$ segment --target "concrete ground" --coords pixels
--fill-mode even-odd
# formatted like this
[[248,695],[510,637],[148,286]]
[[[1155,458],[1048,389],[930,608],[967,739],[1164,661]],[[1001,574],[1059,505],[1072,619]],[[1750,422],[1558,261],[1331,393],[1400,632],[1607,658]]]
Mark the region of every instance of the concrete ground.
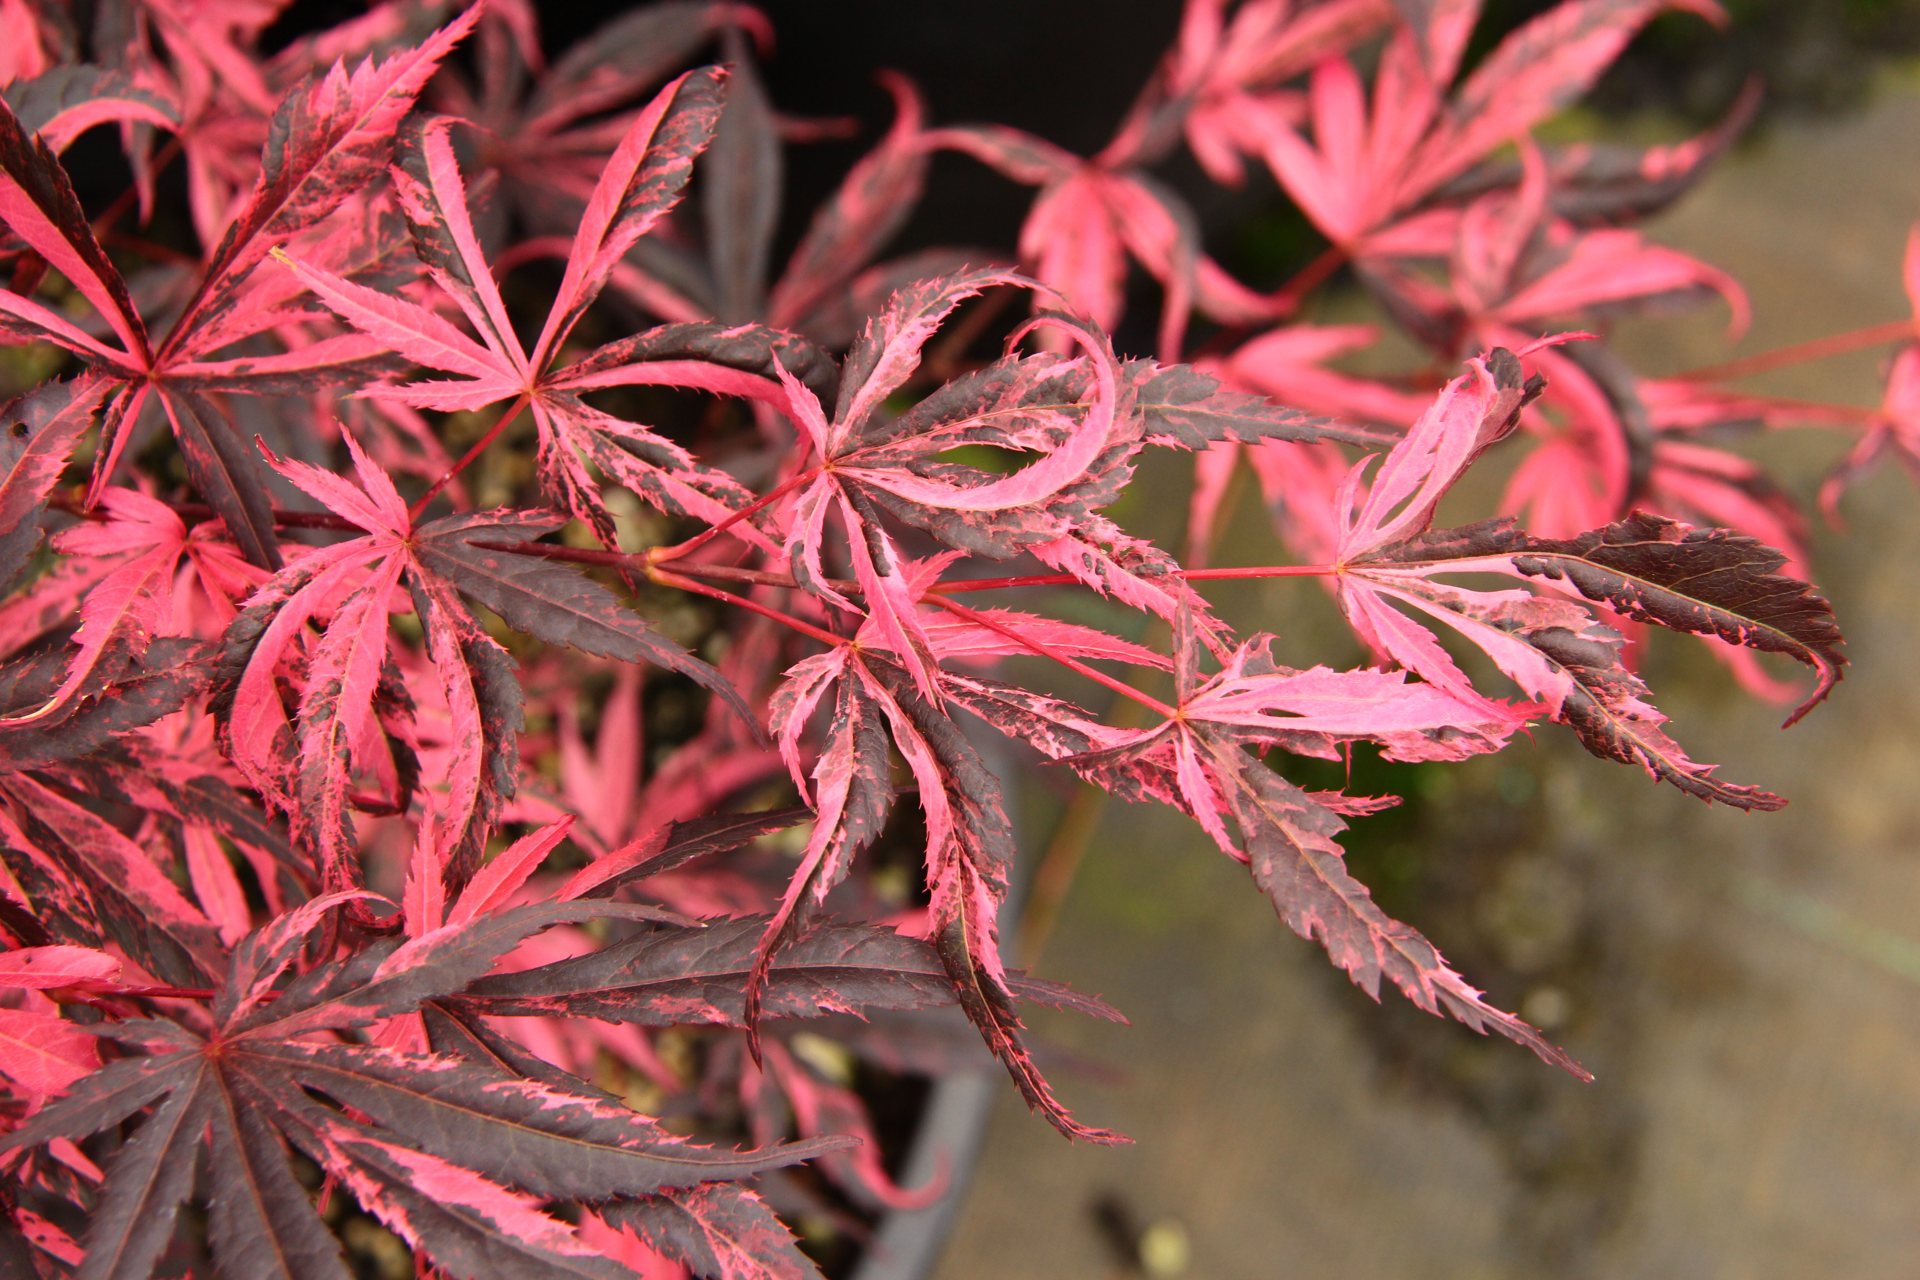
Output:
[[[1657,647],[1648,674],[1682,744],[1732,778],[1783,792],[1793,804],[1777,815],[1713,810],[1582,754],[1551,730],[1497,758],[1450,770],[1418,821],[1365,856],[1393,903],[1503,1005],[1541,1021],[1600,1077],[1588,1087],[1557,1075],[1520,1050],[1410,1011],[1395,996],[1376,1008],[1279,923],[1241,869],[1207,850],[1197,829],[1165,811],[1107,809],[1039,971],[1114,1000],[1134,1021],[1127,1029],[1036,1013],[1036,1026],[1059,1051],[1113,1068],[1113,1078],[1057,1069],[1056,1081],[1079,1116],[1137,1139],[1118,1152],[1066,1144],[1003,1089],[982,1163],[938,1280],[1166,1275],[1491,1280],[1539,1276],[1711,1280],[1871,1279],[1920,1276],[1920,696],[1912,587],[1920,557],[1920,501],[1906,476],[1887,470],[1848,499],[1849,534],[1818,533],[1815,578],[1840,611],[1853,667],[1828,704],[1783,734],[1777,709],[1753,705],[1688,641]],[[1750,288],[1758,321],[1738,351],[1754,351],[1906,315],[1898,268],[1909,224],[1920,215],[1920,90],[1894,85],[1861,117],[1788,126],[1730,161],[1658,229],[1661,237],[1730,270]],[[1755,386],[1781,394],[1874,403],[1882,351],[1771,376]],[[1722,358],[1720,334],[1696,325],[1647,327],[1627,347],[1638,366],[1657,373]],[[1845,442],[1810,434],[1765,445],[1804,496]],[[1285,619],[1310,587],[1281,583],[1248,597]],[[1137,1260],[1143,1236],[1156,1260],[1151,1273]]]

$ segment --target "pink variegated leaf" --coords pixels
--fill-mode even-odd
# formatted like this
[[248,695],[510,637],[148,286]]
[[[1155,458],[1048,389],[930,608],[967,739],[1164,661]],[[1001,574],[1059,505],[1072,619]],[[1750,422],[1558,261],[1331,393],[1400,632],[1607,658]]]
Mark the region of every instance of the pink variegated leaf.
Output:
[[99,1066],[98,1039],[80,1027],[54,1013],[22,1009],[0,1008],[0,1077],[7,1079],[19,1094],[33,1100],[63,1093]]
[[1092,713],[1068,701],[983,676],[943,672],[943,691],[950,700],[975,713],[983,722],[1055,760],[1109,751],[1124,745],[1129,739],[1129,732],[1103,724]]
[[[895,100],[895,122],[878,145],[853,166],[832,197],[820,207],[766,300],[766,317],[774,326],[816,332],[810,321],[836,301],[834,295],[900,227],[911,210],[924,183],[928,152],[920,143],[925,110],[918,94],[905,78],[885,72],[880,81]],[[920,271],[914,278],[940,273]]]
[[651,1194],[710,1181],[736,1180],[836,1149],[841,1142],[792,1143],[769,1151],[736,1151],[695,1145],[610,1098],[597,1098],[585,1088],[565,1090],[444,1057],[396,1053],[367,1046],[274,1041],[248,1037],[247,1066],[264,1074],[282,1074],[323,1092],[427,1153],[545,1198],[570,1200]]
[[[1547,717],[1570,726],[1588,750],[1604,758],[1639,763],[1653,776],[1699,798],[1747,809],[1778,809],[1785,801],[1757,788],[1730,784],[1711,777],[1711,767],[1692,763],[1658,727],[1665,719],[1643,699],[1645,688],[1621,662],[1618,636],[1566,601],[1527,598],[1523,593],[1471,591],[1364,573],[1353,576],[1343,602],[1352,618],[1363,599],[1375,616],[1376,633],[1397,637],[1386,643],[1389,654],[1464,701],[1476,696],[1430,637],[1386,603],[1387,599],[1408,606],[1467,638],[1491,657],[1500,670],[1540,703]],[[1397,630],[1380,633],[1383,620]]]
[[53,712],[30,719],[54,700],[65,669],[64,654],[44,652],[31,659],[0,666],[0,715],[12,722],[0,728],[0,768],[41,768],[97,757],[130,732],[160,720],[201,694],[207,686],[209,650],[198,642],[162,636],[154,641],[140,658],[108,678],[99,669]]
[[49,381],[9,402],[0,412],[8,429],[0,439],[0,459],[4,459],[5,473],[0,479],[0,586],[10,587],[40,541],[39,517],[44,500],[59,480],[82,435],[93,424],[107,387],[98,376],[82,375],[69,381]]
[[397,597],[404,562],[395,558],[373,568],[364,584],[343,600],[314,652],[297,722],[296,830],[316,854],[327,892],[346,890],[360,886],[359,858],[350,798],[356,747],[373,726],[374,701],[388,649],[388,615]]
[[[1642,147],[1603,142],[1543,146],[1554,214],[1580,226],[1617,225],[1654,215],[1690,191],[1752,123],[1763,95],[1759,82],[1747,83],[1721,122],[1701,134],[1681,142]],[[1516,164],[1488,161],[1448,185],[1449,195],[1462,196],[1481,186],[1494,190],[1514,186],[1519,176]]]
[[[428,367],[462,375],[472,382],[459,384],[463,399],[457,402],[436,402],[435,407],[478,406],[508,397],[525,383],[507,360],[473,340],[430,310],[279,253],[275,255],[343,319],[394,351]],[[406,401],[412,388],[403,386],[378,392]]]
[[1825,697],[1841,676],[1847,660],[1838,652],[1842,641],[1829,604],[1805,584],[1778,574],[1786,557],[1752,538],[1721,529],[1697,530],[1641,512],[1621,522],[1566,540],[1531,539],[1511,560],[1519,574],[1564,583],[1587,600],[1602,602],[1625,616],[1767,652],[1782,653],[1815,671],[1819,682],[1786,723],[1792,724]]
[[179,110],[171,101],[120,72],[84,63],[52,67],[31,78],[14,80],[5,86],[3,98],[18,120],[23,133],[40,136],[56,154],[65,150],[78,135],[98,125],[113,122],[135,122],[172,130],[180,124]]
[[[717,524],[751,501],[751,493],[726,472],[697,462],[685,449],[656,432],[593,408],[571,394],[553,391],[534,400],[532,406],[540,437],[538,451],[544,483],[579,517],[589,522],[604,545],[618,546],[613,518],[598,487],[580,473],[577,462],[582,458],[659,511]],[[743,522],[737,526],[742,537],[769,549],[772,544],[751,525]]]
[[[1516,360],[1500,352],[1475,365],[1478,389],[1458,378],[1390,456],[1356,515],[1344,517],[1338,593],[1350,621],[1375,648],[1466,704],[1491,712],[1494,706],[1474,693],[1445,651],[1399,610],[1405,607],[1470,639],[1554,719],[1569,724],[1596,755],[1642,763],[1651,774],[1699,797],[1748,808],[1778,808],[1778,796],[1712,779],[1710,768],[1694,764],[1657,728],[1663,718],[1643,701],[1644,687],[1620,662],[1618,639],[1579,604],[1522,591],[1468,590],[1437,581],[1448,573],[1497,573],[1531,586],[1559,585],[1565,594],[1631,618],[1791,657],[1814,670],[1819,682],[1788,724],[1821,699],[1838,679],[1844,662],[1830,608],[1809,586],[1777,574],[1785,557],[1753,539],[1724,530],[1696,530],[1644,512],[1566,540],[1532,537],[1504,519],[1437,532],[1428,529],[1435,504],[1474,456],[1505,431],[1526,394]],[[1354,511],[1362,471],[1357,467],[1342,490],[1341,510]]]
[[1495,147],[1522,134],[1585,92],[1643,25],[1662,9],[1683,8],[1716,20],[1724,16],[1713,0],[1568,0],[1513,32],[1471,72],[1453,97],[1452,124],[1431,136],[1414,160],[1410,183],[1428,189],[1456,175]]
[[[853,858],[879,837],[896,796],[891,777],[891,745],[882,707],[863,681],[843,676],[837,683],[829,727],[810,775],[813,783],[808,799],[815,812],[814,826],[799,863],[759,943],[745,993],[745,1018],[751,1033],[757,1035],[763,989],[776,951],[787,941],[807,910],[823,906],[830,891],[848,875]],[[798,733],[798,726],[776,719],[773,729],[786,742]],[[798,710],[791,702],[781,709]]]
[[904,499],[970,516],[1002,513],[1047,502],[1069,486],[1083,480],[1112,442],[1116,429],[1123,429],[1117,360],[1092,330],[1065,317],[1042,317],[1086,343],[1094,378],[1085,413],[1060,445],[1012,475],[962,487],[925,479],[905,472],[860,465],[857,451],[836,471]]
[[[107,323],[123,348],[115,353],[90,340],[80,354],[97,356],[129,374],[150,366],[152,359],[146,328],[122,278],[99,243],[67,175],[45,140],[30,136],[10,106],[0,98],[0,221],[73,284]],[[45,335],[58,341],[59,328],[50,327]],[[23,313],[17,302],[10,310],[15,316]]]
[[[1387,17],[1385,7],[1371,0],[1328,0],[1310,7],[1259,2],[1239,4],[1228,19],[1224,0],[1195,0],[1184,7],[1179,40],[1163,68],[1161,92],[1174,106],[1190,100],[1190,116],[1182,123],[1191,149],[1216,178],[1236,185],[1240,175],[1234,150],[1247,139],[1241,130],[1247,117],[1276,100],[1272,91],[1311,67],[1371,36]],[[1149,157],[1153,153],[1151,118],[1140,122],[1139,116],[1158,107],[1151,92],[1102,159],[1131,144]]]
[[378,944],[359,953],[351,962],[317,975],[309,973],[269,1003],[255,1006],[231,1020],[231,1033],[290,1039],[314,1030],[359,1028],[418,1010],[423,1003],[454,996],[492,969],[501,957],[528,938],[555,925],[616,914],[645,915],[647,910],[604,903],[544,902],[504,910],[456,925],[444,925],[398,943]]
[[393,177],[396,194],[411,230],[415,252],[437,282],[455,301],[485,342],[493,357],[524,382],[530,365],[505,309],[491,266],[471,223],[466,189],[449,138],[454,121],[442,116],[429,122],[403,127],[395,147]]
[[232,218],[168,343],[171,349],[189,350],[194,329],[210,320],[234,282],[286,239],[324,217],[386,168],[395,131],[440,63],[472,28],[481,9],[475,4],[417,46],[380,59],[368,58],[350,71],[340,63],[289,93],[276,110],[256,187]]
[[576,873],[553,896],[558,899],[606,896],[628,883],[674,870],[694,860],[740,848],[763,836],[785,830],[806,819],[810,811],[802,806],[773,811],[670,822],[646,833],[618,849],[612,850]]
[[[1362,325],[1320,326],[1297,324],[1268,332],[1240,346],[1221,363],[1208,362],[1185,379],[1193,383],[1205,374],[1225,384],[1194,407],[1208,409],[1216,402],[1232,404],[1265,428],[1206,431],[1204,440],[1252,443],[1276,440],[1304,443],[1335,440],[1375,447],[1391,444],[1398,434],[1368,424],[1405,424],[1416,420],[1429,402],[1427,398],[1327,367],[1329,361],[1372,345],[1380,337],[1375,327]],[[1150,383],[1140,394],[1143,409],[1168,396],[1155,394],[1156,386]],[[1259,393],[1242,399],[1233,396],[1233,390]]]
[[[1045,645],[1050,651],[1080,658],[1106,659],[1169,670],[1172,661],[1156,650],[1091,627],[1019,611],[1002,609],[978,609],[971,612]],[[922,624],[933,654],[942,661],[997,658],[1034,652],[1005,633],[974,619],[947,613],[926,619]]]
[[1040,186],[1067,179],[1085,164],[1080,158],[1031,133],[999,125],[960,125],[923,132],[919,143],[927,149],[944,148],[958,151],[971,156],[1008,178],[1023,185]]
[[[610,1019],[651,1027],[690,1023],[745,1027],[747,1013],[743,992],[768,922],[760,917],[689,926],[660,925],[596,952],[514,972],[491,974],[476,981],[458,1000],[459,1007],[491,1017],[553,1014]],[[760,1017],[768,1024],[830,1015],[919,1010],[953,1003],[954,993],[944,966],[931,944],[879,925],[823,922],[798,932],[772,957],[761,992]],[[1113,1020],[1120,1016],[1100,1001],[1010,972],[1010,986],[1023,997]]]
[[1572,728],[1588,751],[1603,758],[1639,765],[1650,775],[1702,800],[1749,810],[1772,810],[1784,806],[1785,800],[1759,788],[1727,783],[1713,776],[1714,766],[1692,762],[1660,726],[1666,718],[1645,701],[1646,687],[1620,660],[1618,640],[1601,628],[1590,628],[1584,635],[1551,627],[1528,636],[1529,643],[1570,676],[1570,686],[1555,716]]
[[942,322],[959,304],[995,286],[1028,284],[1024,278],[1002,269],[981,269],[951,277],[922,281],[895,294],[882,314],[871,319],[843,362],[840,388],[833,414],[834,428],[823,449],[836,456],[857,438],[886,398],[899,389],[919,366],[922,349]]
[[574,820],[568,817],[526,835],[495,856],[474,876],[446,916],[447,923],[456,925],[505,908],[531,875],[569,833]]
[[[399,1053],[373,1045],[317,1042],[302,1034],[305,1028],[408,1012],[424,1000],[451,996],[532,928],[582,916],[580,909],[522,911],[340,960],[325,960],[263,1002],[264,991],[293,959],[334,898],[323,898],[242,943],[228,984],[215,998],[222,1036],[210,1043],[166,1022],[127,1023],[110,1034],[146,1052],[79,1076],[72,1092],[3,1140],[11,1148],[114,1127],[150,1107],[150,1113],[109,1166],[87,1242],[93,1255],[144,1268],[169,1244],[175,1210],[194,1192],[196,1160],[209,1161],[210,1240],[216,1264],[228,1270],[272,1261],[259,1275],[344,1276],[335,1246],[289,1168],[286,1144],[313,1158],[434,1260],[468,1274],[613,1278],[618,1274],[536,1205],[671,1194],[828,1154],[845,1144],[831,1139],[740,1151],[697,1146],[597,1090],[543,1066],[530,1078],[519,1057]],[[320,1095],[353,1109],[352,1118],[318,1101]]]
[[222,748],[244,779],[275,807],[286,809],[292,806],[292,787],[285,759],[291,746],[291,716],[277,678],[283,669],[298,669],[307,625],[348,593],[363,574],[370,558],[359,539],[312,553],[284,569],[257,591],[229,625],[223,638],[210,707],[217,721]]
[[581,391],[621,385],[664,385],[754,399],[784,410],[791,401],[775,370],[776,364],[823,401],[833,399],[841,374],[834,359],[811,341],[794,333],[754,323],[681,322],[654,327],[604,345],[552,375],[548,384],[558,389]]
[[1207,604],[1178,573],[1178,562],[1151,542],[1135,538],[1104,517],[1096,517],[1028,548],[1037,560],[1123,603],[1171,622],[1183,607],[1194,611],[1203,629],[1214,637],[1224,633],[1226,625],[1213,616]]
[[38,990],[111,984],[117,980],[123,968],[122,960],[94,948],[66,945],[23,947],[0,955],[0,986]]
[[1496,349],[1483,360],[1470,361],[1471,372],[1453,380],[1382,464],[1357,511],[1352,504],[1366,463],[1350,472],[1338,507],[1343,530],[1336,558],[1343,563],[1396,541],[1425,531],[1441,498],[1475,457],[1514,429],[1520,411],[1545,385],[1539,378],[1525,379],[1518,359],[1503,349]]
[[552,310],[536,344],[532,364],[541,367],[560,346],[630,248],[679,202],[696,156],[710,143],[719,118],[726,72],[716,67],[689,73],[670,83],[635,119],[620,142],[586,205]]
[[792,1233],[758,1194],[737,1184],[711,1183],[687,1190],[617,1202],[596,1208],[603,1221],[631,1232],[651,1248],[680,1263],[696,1275],[736,1277],[740,1280],[817,1280],[820,1274],[816,1264],[799,1250]]
[[170,625],[174,572],[185,545],[186,528],[171,509],[132,490],[115,489],[104,497],[109,519],[104,526],[79,526],[59,536],[56,546],[68,555],[113,557],[118,565],[88,592],[80,611],[81,626],[73,638],[77,646],[64,680],[43,705],[29,712],[0,718],[0,726],[28,723],[55,714],[98,673],[102,679],[113,680],[129,665],[138,662],[153,639]]
[[225,850],[212,830],[205,826],[194,824],[184,826],[181,833],[189,882],[195,898],[218,929],[223,943],[231,947],[250,931],[253,919],[245,891]]
[[962,1008],[1033,1109],[1068,1136],[1098,1143],[1124,1143],[1122,1135],[1077,1122],[1059,1101],[1026,1046],[1013,992],[998,950],[997,915],[1007,891],[1007,876],[1015,849],[998,779],[958,727],[912,687],[904,672],[878,661],[857,666],[856,672],[878,698],[896,743],[919,787],[919,800],[926,819],[930,936]]
[[1243,846],[1226,850],[1246,861],[1257,884],[1268,894],[1281,918],[1300,936],[1317,941],[1358,986],[1377,999],[1383,977],[1420,1009],[1452,1018],[1481,1033],[1493,1031],[1529,1048],[1544,1061],[1586,1081],[1592,1076],[1523,1020],[1489,1006],[1418,931],[1385,915],[1348,871],[1335,838],[1345,825],[1333,813],[1235,746],[1198,735],[1206,767],[1223,794],[1224,806],[1242,835]]
[[1406,684],[1403,674],[1369,670],[1336,671],[1321,667],[1300,671],[1278,665],[1269,654],[1272,637],[1259,636],[1243,644],[1219,673],[1183,701],[1184,716],[1217,727],[1220,739],[1282,746],[1293,753],[1340,758],[1339,744],[1358,739],[1380,744],[1387,759],[1457,759],[1499,749],[1517,726],[1509,715],[1485,716],[1475,702],[1464,702],[1438,686]]
[[232,951],[225,982],[213,1006],[216,1018],[223,1024],[240,1024],[262,1003],[278,994],[276,985],[332,911],[353,900],[374,897],[366,890],[316,895],[292,910],[282,913],[243,940]]
[[1021,258],[1038,278],[1102,328],[1111,329],[1118,323],[1124,306],[1127,260],[1119,229],[1114,224],[1100,189],[1105,177],[1090,168],[1042,190],[1021,230]]
[[518,733],[523,724],[522,697],[512,656],[481,627],[446,584],[414,574],[410,594],[449,715],[449,742],[443,770],[447,785],[446,821],[451,845],[443,872],[448,888],[458,888],[471,873],[502,810],[518,786]]
[[546,1213],[538,1200],[444,1160],[371,1136],[356,1125],[326,1121],[327,1113],[309,1105],[308,1114],[288,1123],[294,1142],[359,1199],[394,1233],[425,1256],[444,1260],[456,1273],[479,1276],[524,1276],[532,1280],[618,1280],[626,1271],[587,1247],[566,1224]]
[[0,825],[0,856],[47,916],[56,940],[95,947],[109,940],[148,971],[166,980],[189,986],[202,986],[223,950],[213,923],[183,894],[148,850],[110,823],[31,773],[14,773],[0,780],[0,786],[18,817],[18,828]]

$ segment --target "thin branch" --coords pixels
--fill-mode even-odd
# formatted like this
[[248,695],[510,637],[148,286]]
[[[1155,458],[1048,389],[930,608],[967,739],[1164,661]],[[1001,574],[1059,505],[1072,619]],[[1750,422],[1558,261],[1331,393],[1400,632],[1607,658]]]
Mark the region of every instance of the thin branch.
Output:
[[684,557],[732,526],[765,508],[819,474],[820,468],[815,467],[797,473],[760,498],[692,537],[678,544],[653,550],[648,557],[649,562],[657,565]]
[[435,497],[441,492],[481,454],[528,405],[530,397],[529,393],[522,393],[513,403],[507,412],[456,462],[431,485],[409,508],[409,515],[416,520]]
[[833,647],[846,645],[846,639],[806,621],[761,603],[654,566],[648,566],[646,573],[650,580],[737,606],[783,624],[796,631]]
[[[1186,581],[1254,579],[1334,575],[1337,571],[1332,565],[1306,565],[1302,566],[1264,566],[1180,569],[1172,571],[1170,575]],[[1069,574],[1041,574],[987,579],[960,579],[936,584],[928,590],[927,597],[1018,587],[1071,585],[1079,584],[1082,580]]]
[[1713,365],[1705,366],[1671,375],[1676,381],[1724,381],[1911,338],[1916,337],[1916,323],[1911,319],[1880,324],[1781,347]]

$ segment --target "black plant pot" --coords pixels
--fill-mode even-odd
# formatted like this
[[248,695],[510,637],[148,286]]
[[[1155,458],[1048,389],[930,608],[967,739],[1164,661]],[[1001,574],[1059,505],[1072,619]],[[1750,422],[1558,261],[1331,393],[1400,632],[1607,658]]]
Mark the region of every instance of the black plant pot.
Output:
[[892,1210],[878,1222],[863,1258],[851,1274],[851,1280],[919,1280],[930,1275],[941,1254],[969,1184],[984,1143],[987,1120],[1003,1083],[997,1072],[988,1069],[943,1078],[931,1090],[900,1177],[909,1186],[943,1174],[948,1182],[944,1195],[925,1208]]

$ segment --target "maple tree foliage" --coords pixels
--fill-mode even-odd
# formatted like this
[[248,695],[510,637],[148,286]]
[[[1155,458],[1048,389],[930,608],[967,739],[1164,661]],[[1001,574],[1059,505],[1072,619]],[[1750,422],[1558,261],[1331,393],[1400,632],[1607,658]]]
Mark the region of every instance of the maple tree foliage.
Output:
[[[1636,666],[1637,638],[1658,627],[1710,642],[1750,689],[1800,696],[1789,725],[1832,691],[1847,662],[1832,609],[1806,582],[1800,513],[1728,440],[1755,427],[1860,425],[1862,414],[1745,394],[1719,372],[1647,378],[1605,344],[1617,313],[1722,298],[1743,322],[1738,283],[1633,226],[1698,181],[1753,110],[1750,94],[1702,138],[1642,150],[1533,141],[1659,11],[1710,3],[1565,0],[1465,65],[1475,0],[1188,0],[1175,47],[1094,157],[997,124],[942,125],[911,83],[886,76],[894,116],[779,259],[783,168],[832,127],[781,115],[758,71],[774,31],[748,4],[679,0],[630,11],[564,52],[543,49],[535,4],[386,3],[286,41],[273,4],[113,0],[79,24],[53,5],[0,5],[18,31],[0,59],[0,333],[18,393],[0,416],[0,1273],[344,1277],[339,1212],[371,1216],[439,1275],[817,1276],[818,1227],[941,1195],[892,1181],[859,1085],[875,1070],[1004,1068],[1029,1107],[1074,1139],[1127,1140],[1072,1113],[1022,1019],[1032,1004],[1117,1019],[1109,1005],[1009,966],[1003,910],[1023,869],[1003,764],[1033,751],[1119,799],[1178,810],[1358,986],[1518,1043],[1582,1080],[1576,1056],[1486,997],[1347,869],[1339,838],[1394,798],[1309,790],[1289,778],[1293,758],[1460,762],[1563,724],[1587,750],[1707,802],[1763,811],[1786,801],[1688,757]],[[1328,242],[1290,281],[1247,283],[1214,258],[1164,163],[1183,147],[1220,184],[1266,174]],[[1038,190],[1015,246],[887,256],[947,150]],[[1355,636],[1350,652],[1291,667],[1273,625],[1244,633],[1206,598],[1221,578],[1322,578]],[[1344,270],[1427,359],[1395,379],[1344,368],[1382,329],[1296,322],[1302,299]],[[1825,487],[1826,504],[1886,455],[1914,466],[1915,329],[1902,321],[1886,397]],[[1155,450],[1194,456],[1190,535],[1182,557],[1126,526],[1123,503]],[[1204,567],[1241,463],[1252,468],[1292,564]],[[1512,463],[1499,515],[1442,524],[1463,474],[1483,456]],[[1152,351],[1118,346],[1134,266],[1158,285]],[[98,192],[63,157],[113,136],[126,190]],[[1098,616],[1048,605],[1053,587],[1106,601]],[[1920,232],[1905,271],[1920,307]]]

